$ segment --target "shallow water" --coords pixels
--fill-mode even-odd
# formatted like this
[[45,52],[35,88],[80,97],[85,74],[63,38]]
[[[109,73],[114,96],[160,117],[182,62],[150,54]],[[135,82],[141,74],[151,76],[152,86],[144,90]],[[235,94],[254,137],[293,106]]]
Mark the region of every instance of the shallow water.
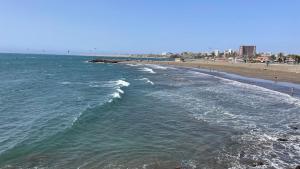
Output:
[[[300,101],[297,94],[293,97],[288,94],[289,85],[295,86],[295,91],[299,93],[299,86],[294,84],[287,84],[275,83],[253,79],[247,79],[218,72],[210,72],[199,69],[190,69],[152,65],[100,64],[91,64],[84,62],[92,57],[74,56],[32,55],[0,54],[0,168],[94,168],[117,169],[134,168],[149,169],[156,168],[165,169],[180,166],[185,169],[208,168],[292,168],[300,163],[300,122]],[[278,141],[277,138],[284,138],[288,141]]]

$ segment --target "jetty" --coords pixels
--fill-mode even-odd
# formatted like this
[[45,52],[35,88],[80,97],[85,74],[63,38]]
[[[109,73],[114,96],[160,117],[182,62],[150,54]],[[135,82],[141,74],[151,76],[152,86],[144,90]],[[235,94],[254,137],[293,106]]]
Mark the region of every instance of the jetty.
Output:
[[94,60],[90,60],[87,62],[94,63],[115,63],[124,62],[127,60],[120,60],[106,59],[92,59]]

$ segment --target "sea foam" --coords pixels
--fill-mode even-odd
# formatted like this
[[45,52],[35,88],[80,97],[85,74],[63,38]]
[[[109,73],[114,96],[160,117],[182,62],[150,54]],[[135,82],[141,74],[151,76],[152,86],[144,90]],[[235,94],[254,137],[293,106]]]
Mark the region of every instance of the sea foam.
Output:
[[222,83],[238,87],[238,88],[250,90],[255,91],[262,92],[266,94],[269,94],[270,97],[275,96],[276,99],[280,99],[279,98],[286,102],[290,104],[296,105],[296,106],[300,107],[300,100],[297,98],[293,97],[288,94],[277,91],[263,87],[251,84],[241,82],[234,80],[228,79],[221,77],[204,73],[195,71],[189,71],[187,72],[197,76],[206,77],[210,77],[214,78],[219,79]]
[[129,82],[122,80],[116,80],[118,81],[114,81],[115,85],[114,87],[116,90],[115,92],[111,94],[112,98],[108,101],[111,102],[115,99],[120,99],[122,94],[126,93],[120,88],[124,87],[128,87],[130,84]]
[[59,84],[66,85],[71,84],[71,82],[65,81],[63,82],[62,82]]
[[158,69],[165,70],[169,68],[167,67],[166,67],[158,65],[150,64],[146,64],[146,66],[156,69]]
[[120,93],[119,92],[115,92],[112,94],[113,98],[121,98]]
[[145,82],[150,84],[153,85],[154,85],[154,82],[153,82],[147,78],[143,78],[138,80],[142,80],[145,81]]
[[138,69],[141,71],[147,72],[153,74],[157,73],[153,71],[153,69],[145,67],[143,68]]
[[[171,102],[172,103],[182,103],[180,106],[190,113],[194,118],[218,126],[230,126],[236,130],[245,132],[230,138],[241,145],[240,152],[244,152],[247,156],[240,157],[229,151],[220,153],[222,158],[228,158],[233,164],[232,168],[248,168],[250,164],[239,163],[244,159],[259,159],[265,163],[260,167],[269,168],[267,167],[280,168],[289,168],[289,166],[294,166],[299,163],[298,156],[299,158],[299,136],[294,129],[287,128],[291,131],[286,131],[286,127],[282,128],[286,123],[290,124],[288,119],[298,116],[295,111],[289,112],[289,110],[298,109],[300,101],[296,98],[284,93],[263,87],[220,77],[194,71],[187,72],[203,79],[209,77],[217,79],[217,86],[200,86],[198,95],[192,95],[193,91],[190,91],[187,86],[183,86],[175,91],[158,91],[151,94],[152,95]],[[239,105],[246,108],[251,107],[248,113],[243,113],[243,111],[247,112],[247,108],[241,112],[241,108],[227,107],[223,100],[221,101],[209,99],[204,101],[199,95],[207,96],[207,93],[221,96],[226,95],[232,98],[233,102],[228,101],[229,104],[235,105]],[[273,108],[275,103],[283,104],[289,109]],[[287,141],[278,141],[278,138],[287,138]],[[268,108],[268,111],[264,112],[261,106]],[[274,154],[274,157],[270,157],[270,154]]]
[[134,67],[141,65],[139,64],[126,64],[126,65]]
[[123,80],[118,80],[114,82],[116,83],[116,85],[118,86],[116,87],[121,87],[125,86],[126,87],[130,85],[130,83]]

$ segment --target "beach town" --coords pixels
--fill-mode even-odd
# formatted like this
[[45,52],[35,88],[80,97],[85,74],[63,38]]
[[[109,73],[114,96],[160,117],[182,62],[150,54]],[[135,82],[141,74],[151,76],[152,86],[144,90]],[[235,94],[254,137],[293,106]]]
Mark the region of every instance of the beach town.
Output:
[[[275,81],[289,82],[293,83],[300,84],[300,55],[292,54],[265,52],[257,52],[256,46],[241,46],[238,50],[229,49],[224,51],[214,50],[210,52],[184,52],[178,53],[164,52],[160,54],[131,54],[124,57],[128,59],[109,60],[105,59],[95,59],[94,62],[114,63],[123,62],[121,63],[157,64],[178,66],[185,67],[203,68],[212,71],[223,71],[248,77],[257,78]],[[135,58],[133,60],[127,58]],[[146,59],[151,58],[153,59]]]
[[277,53],[269,52],[258,52],[257,53],[256,46],[250,45],[247,46],[244,45],[240,46],[238,50],[229,49],[222,51],[218,50],[218,49],[210,51],[211,52],[184,52],[178,53],[164,52],[159,55],[160,54],[133,54],[129,56],[142,57],[164,57],[175,58],[177,62],[178,61],[191,60],[199,59],[213,61],[222,61],[238,63],[267,63],[265,64],[274,63],[299,64],[300,62],[300,55],[296,54],[289,54],[281,52]]

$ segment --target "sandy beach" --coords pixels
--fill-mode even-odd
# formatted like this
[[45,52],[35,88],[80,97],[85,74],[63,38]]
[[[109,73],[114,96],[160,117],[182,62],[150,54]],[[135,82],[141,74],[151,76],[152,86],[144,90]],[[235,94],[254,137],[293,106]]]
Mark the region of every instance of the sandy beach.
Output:
[[125,63],[129,63],[136,64],[134,63],[147,64],[172,65],[177,66],[210,69],[216,71],[222,71],[248,77],[270,80],[278,81],[295,83],[300,84],[300,65],[277,64],[271,64],[268,66],[262,63],[240,63],[218,62],[194,60],[182,62],[168,61],[130,61]]

